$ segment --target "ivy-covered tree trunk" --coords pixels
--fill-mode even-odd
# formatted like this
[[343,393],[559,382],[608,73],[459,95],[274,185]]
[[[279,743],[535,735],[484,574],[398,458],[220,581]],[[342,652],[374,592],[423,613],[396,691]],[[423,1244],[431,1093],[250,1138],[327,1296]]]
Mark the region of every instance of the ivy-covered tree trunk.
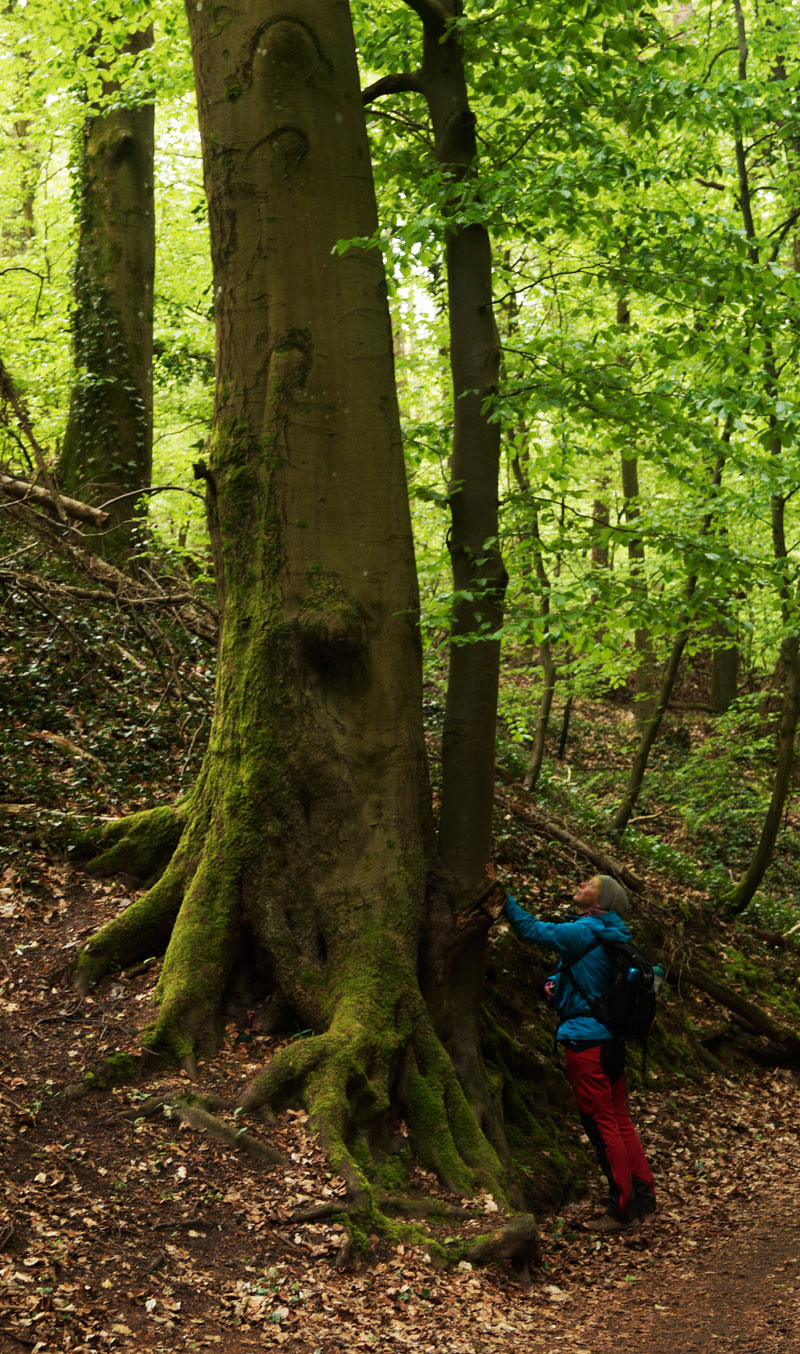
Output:
[[[147,895],[92,939],[80,959],[84,983],[153,949],[153,933],[168,942],[151,1044],[189,1062],[218,1043],[226,987],[247,968],[308,1036],[290,1043],[254,1080],[244,1098],[247,1107],[299,1097],[357,1199],[369,1190],[353,1144],[382,1142],[402,1116],[422,1159],[456,1189],[468,1194],[481,1179],[502,1190],[500,1163],[476,1119],[431,1019],[417,976],[433,835],[422,725],[416,576],[396,400],[383,264],[376,250],[335,249],[339,241],[374,234],[376,211],[349,11],[346,0],[239,0],[223,12],[188,4],[209,204],[218,342],[216,407],[205,475],[214,527],[223,618],[214,723],[199,782],[183,804],[124,820],[107,833],[97,869],[167,867]],[[434,891],[426,925],[447,913],[447,901]]]
[[[108,511],[111,519],[96,543],[105,555],[119,556],[128,552],[132,546],[131,521],[137,510],[137,493],[150,487],[152,456],[153,297],[155,245],[153,189],[154,155],[154,107],[114,107],[89,115],[84,123],[77,167],[77,251],[74,275],[74,345],[76,372],[60,463],[60,481],[67,491]],[[133,35],[127,48],[134,54],[151,44],[149,31]],[[110,101],[117,86],[106,80],[104,94]]]

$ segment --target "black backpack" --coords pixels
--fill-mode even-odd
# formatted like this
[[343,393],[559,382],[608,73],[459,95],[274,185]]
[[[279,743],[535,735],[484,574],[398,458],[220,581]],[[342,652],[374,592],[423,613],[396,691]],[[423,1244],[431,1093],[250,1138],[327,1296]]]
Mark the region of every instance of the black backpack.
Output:
[[[610,1030],[615,1037],[624,1041],[637,1040],[645,1047],[656,1009],[654,970],[646,954],[630,941],[618,941],[598,937],[576,958],[560,966],[558,974],[565,975],[583,997],[592,1015]],[[603,945],[614,960],[616,976],[609,988],[597,998],[591,999],[571,973],[572,965],[599,945]]]

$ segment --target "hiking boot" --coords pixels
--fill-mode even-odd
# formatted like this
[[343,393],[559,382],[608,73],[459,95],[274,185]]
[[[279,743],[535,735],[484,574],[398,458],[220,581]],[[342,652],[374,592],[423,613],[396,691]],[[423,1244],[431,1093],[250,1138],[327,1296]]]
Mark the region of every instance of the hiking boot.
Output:
[[633,1230],[639,1226],[639,1218],[635,1215],[623,1220],[617,1217],[610,1211],[597,1219],[591,1220],[585,1224],[586,1230],[594,1233],[609,1234]]
[[655,1205],[652,1208],[640,1211],[638,1219],[641,1226],[650,1226],[655,1222],[656,1214]]

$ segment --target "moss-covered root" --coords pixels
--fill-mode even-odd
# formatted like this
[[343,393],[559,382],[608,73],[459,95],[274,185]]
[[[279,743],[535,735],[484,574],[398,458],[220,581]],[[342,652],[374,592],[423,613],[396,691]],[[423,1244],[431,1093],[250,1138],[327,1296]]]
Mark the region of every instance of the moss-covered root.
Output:
[[488,1190],[504,1201],[507,1193],[504,1171],[498,1156],[482,1131],[462,1089],[449,1056],[425,1020],[419,1023],[412,1046],[407,1049],[401,1091],[414,1149],[422,1162],[436,1173],[450,1191],[468,1198],[478,1186]]
[[343,1018],[340,1009],[328,1033],[295,1043],[281,1051],[247,1088],[241,1104],[248,1110],[289,1097],[302,1100],[334,1170],[346,1180],[352,1206],[374,1211],[372,1184],[351,1150],[355,1143],[373,1140],[386,1125],[391,1111],[389,1078],[400,1063],[405,1069],[398,1081],[399,1109],[406,1116],[416,1152],[452,1192],[468,1198],[480,1187],[488,1188],[504,1200],[506,1191],[501,1163],[482,1132],[460,1086],[449,1057],[430,1026],[420,1000],[415,1023],[401,1019],[396,1028],[380,1033],[374,1026]]
[[182,1063],[191,1073],[197,1053],[210,1054],[219,1046],[222,1030],[222,1000],[226,981],[239,953],[239,936],[241,925],[236,867],[225,864],[209,844],[204,852],[188,884],[170,938],[156,995],[160,1008],[157,1018],[144,1037],[145,1047]]
[[186,802],[176,806],[164,806],[130,815],[81,834],[70,848],[70,858],[76,860],[88,860],[87,871],[98,877],[119,873],[126,873],[143,880],[153,880],[165,870],[178,844],[186,822]]
[[521,1285],[527,1289],[531,1284],[530,1267],[541,1265],[541,1251],[537,1223],[531,1214],[522,1214],[505,1223],[493,1232],[477,1239],[465,1253],[468,1260],[475,1264],[486,1265],[503,1261],[510,1263]]
[[84,994],[110,970],[124,968],[143,959],[164,952],[181,905],[188,868],[176,861],[150,890],[140,899],[132,903],[94,935],[79,955],[74,979],[76,988]]
[[371,1209],[372,1193],[369,1181],[347,1146],[349,1122],[355,1114],[348,1097],[348,1082],[364,1083],[364,1076],[358,1048],[330,1031],[325,1034],[296,1041],[281,1050],[249,1084],[240,1102],[245,1110],[254,1111],[268,1104],[292,1099],[303,1102],[309,1110],[310,1120],[328,1156],[331,1166],[347,1183],[349,1204],[356,1210]]

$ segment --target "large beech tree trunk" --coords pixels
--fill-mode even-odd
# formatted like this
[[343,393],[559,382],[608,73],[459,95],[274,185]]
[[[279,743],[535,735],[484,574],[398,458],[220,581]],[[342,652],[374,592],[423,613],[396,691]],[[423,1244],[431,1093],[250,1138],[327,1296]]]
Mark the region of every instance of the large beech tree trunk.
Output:
[[[85,120],[77,172],[78,237],[74,281],[74,343],[76,371],[59,470],[64,489],[96,505],[108,505],[110,520],[97,544],[104,554],[115,557],[126,554],[132,546],[131,521],[137,509],[137,492],[151,486],[152,428],[153,293],[155,253],[153,186],[154,158],[154,107],[150,105],[98,111]],[[134,53],[151,44],[150,32],[136,33],[127,46]],[[106,81],[105,94],[112,97],[117,86]]]
[[503,1189],[500,1163],[472,1111],[419,988],[418,954],[425,925],[454,941],[447,899],[435,890],[425,912],[425,884],[434,846],[423,736],[416,577],[396,401],[383,265],[376,250],[335,252],[336,240],[373,235],[376,211],[347,0],[238,0],[219,16],[212,7],[187,5],[195,66],[211,231],[218,341],[216,409],[206,475],[223,614],[215,718],[199,782],[184,803],[115,824],[95,869],[117,869],[136,855],[138,872],[169,862],[149,893],[91,940],[81,959],[84,982],[153,948],[153,933],[168,943],[151,1043],[189,1061],[218,1042],[225,987],[249,957],[261,981],[312,1036],[292,1042],[254,1080],[243,1098],[248,1109],[285,1097],[300,1098],[357,1199],[369,1188],[350,1150],[356,1138],[378,1143],[402,1116],[422,1159],[454,1188],[468,1194],[481,1179]]

